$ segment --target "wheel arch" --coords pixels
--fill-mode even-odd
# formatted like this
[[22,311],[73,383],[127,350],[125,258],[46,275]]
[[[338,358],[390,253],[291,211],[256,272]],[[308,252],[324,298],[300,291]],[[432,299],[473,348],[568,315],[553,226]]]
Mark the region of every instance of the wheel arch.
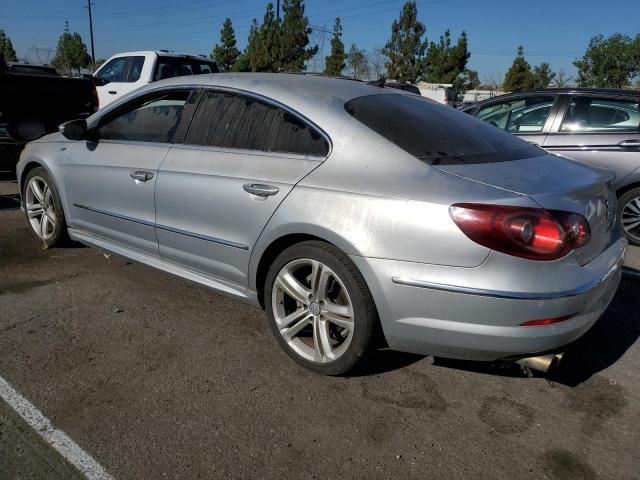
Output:
[[264,285],[269,268],[278,255],[291,246],[305,241],[318,240],[332,245],[347,255],[359,253],[346,239],[331,231],[314,225],[299,225],[296,229],[294,225],[291,229],[270,232],[268,236],[262,236],[253,250],[249,267],[249,286],[256,291],[260,304],[264,309]]
[[54,185],[60,197],[60,201],[66,218],[69,219],[66,201],[66,193],[63,185],[60,185],[55,174],[47,163],[41,158],[34,156],[29,156],[25,161],[23,166],[18,173],[18,182],[20,190],[19,192],[22,203],[26,177],[32,170],[39,167],[44,168]]
[[617,198],[620,199],[623,195],[632,190],[638,188],[640,188],[640,181],[638,181],[627,184],[616,191]]

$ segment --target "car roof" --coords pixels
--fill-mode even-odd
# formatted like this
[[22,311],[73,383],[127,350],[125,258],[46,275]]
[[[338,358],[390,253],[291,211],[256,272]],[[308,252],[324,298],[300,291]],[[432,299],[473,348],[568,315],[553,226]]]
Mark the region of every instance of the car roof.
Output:
[[400,90],[382,88],[354,81],[321,76],[279,73],[219,73],[213,74],[196,75],[171,78],[152,83],[142,89],[150,90],[170,86],[177,86],[186,85],[200,87],[219,87],[248,92],[274,100],[295,110],[314,121],[322,122],[322,114],[339,110],[344,113],[344,104],[350,100],[361,96],[390,94],[411,95]]
[[518,98],[518,97],[536,94],[599,94],[621,96],[632,96],[636,97],[640,96],[640,90],[632,89],[595,88],[585,87],[561,87],[557,88],[537,89],[507,93],[476,102],[473,102],[470,106],[465,108],[465,110],[488,103],[490,103],[498,99]]
[[151,50],[149,51],[136,51],[120,52],[115,54],[110,57],[111,58],[122,56],[147,55],[151,54],[155,54],[159,56],[167,57],[186,58],[194,58],[208,61],[213,63],[215,60],[209,58],[205,55],[192,54],[178,53],[170,51],[160,50]]

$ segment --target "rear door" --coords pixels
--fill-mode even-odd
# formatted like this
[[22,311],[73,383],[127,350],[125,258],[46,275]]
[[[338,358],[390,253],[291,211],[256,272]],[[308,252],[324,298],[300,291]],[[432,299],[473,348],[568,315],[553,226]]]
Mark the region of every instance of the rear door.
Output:
[[638,97],[580,94],[563,95],[562,110],[544,144],[545,149],[594,166],[613,170],[616,174],[616,180],[619,181],[640,167],[640,106]]
[[196,113],[184,144],[172,146],[159,171],[156,191],[157,223],[156,230],[161,257],[190,269],[237,284],[246,285],[248,264],[251,251],[258,237],[271,216],[296,183],[320,164],[329,153],[329,141],[317,128],[298,115],[254,97],[228,91],[206,91]]
[[157,241],[154,228],[155,220],[155,189],[159,167],[166,155],[172,142],[184,134],[183,125],[188,125],[193,108],[188,102],[192,94],[190,89],[176,89],[159,91],[138,97],[100,119],[97,125],[92,125],[94,141],[73,142],[69,156],[70,160],[66,168],[65,177],[69,202],[71,227],[133,250],[157,256]]
[[536,145],[542,145],[544,142],[553,122],[557,108],[556,103],[557,95],[551,93],[537,94],[524,94],[516,97],[512,96],[506,99],[497,100],[481,106],[475,111],[475,116],[480,119]]

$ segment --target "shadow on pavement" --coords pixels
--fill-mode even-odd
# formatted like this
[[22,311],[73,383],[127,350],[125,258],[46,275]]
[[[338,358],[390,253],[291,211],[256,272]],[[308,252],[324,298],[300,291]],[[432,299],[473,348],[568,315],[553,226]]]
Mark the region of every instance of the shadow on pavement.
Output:
[[361,377],[385,373],[406,367],[419,361],[423,360],[426,356],[396,351],[388,349],[382,349],[372,353],[369,359],[348,374],[348,377]]
[[16,210],[20,208],[20,198],[18,194],[12,194],[8,195],[0,195],[0,211],[7,210]]
[[[640,336],[640,317],[637,312],[638,304],[638,292],[640,292],[640,271],[630,268],[626,268],[620,287],[610,306],[598,322],[582,337],[567,347],[563,358],[558,367],[547,376],[549,380],[572,387],[576,386],[586,381],[594,375],[616,363],[637,340]],[[518,364],[510,362],[477,362],[438,358],[434,358],[434,365],[485,374],[512,377],[524,377],[525,373]],[[534,376],[541,377],[546,375],[533,371]]]

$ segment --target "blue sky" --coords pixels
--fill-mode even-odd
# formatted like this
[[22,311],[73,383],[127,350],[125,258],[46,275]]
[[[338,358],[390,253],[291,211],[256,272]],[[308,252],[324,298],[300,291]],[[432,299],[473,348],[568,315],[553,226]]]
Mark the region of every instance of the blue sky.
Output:
[[[427,38],[436,40],[448,27],[456,38],[463,29],[468,32],[471,54],[470,67],[479,71],[481,79],[502,78],[512,61],[518,45],[524,45],[526,57],[532,65],[547,61],[557,70],[562,69],[572,76],[576,72],[571,62],[583,53],[592,35],[620,32],[634,36],[640,31],[640,0],[567,0],[526,2],[515,0],[498,0],[483,2],[475,0],[425,0],[417,2],[420,20],[427,26]],[[96,57],[106,57],[121,51],[152,49],[167,49],[187,53],[208,54],[219,37],[219,30],[225,17],[232,18],[240,48],[245,45],[252,17],[261,21],[267,2],[263,0],[186,0],[182,2],[167,0],[96,0],[93,8]],[[19,55],[37,61],[33,47],[55,49],[57,39],[63,30],[65,20],[69,21],[71,31],[78,31],[89,46],[87,9],[82,7],[84,0],[3,0],[0,4],[0,27],[10,36]],[[367,50],[383,46],[389,37],[391,23],[398,15],[405,0],[306,0],[306,10],[312,25],[331,27],[336,16],[342,17],[344,33],[343,39],[347,48],[353,43]],[[328,35],[324,53],[329,51]]]

